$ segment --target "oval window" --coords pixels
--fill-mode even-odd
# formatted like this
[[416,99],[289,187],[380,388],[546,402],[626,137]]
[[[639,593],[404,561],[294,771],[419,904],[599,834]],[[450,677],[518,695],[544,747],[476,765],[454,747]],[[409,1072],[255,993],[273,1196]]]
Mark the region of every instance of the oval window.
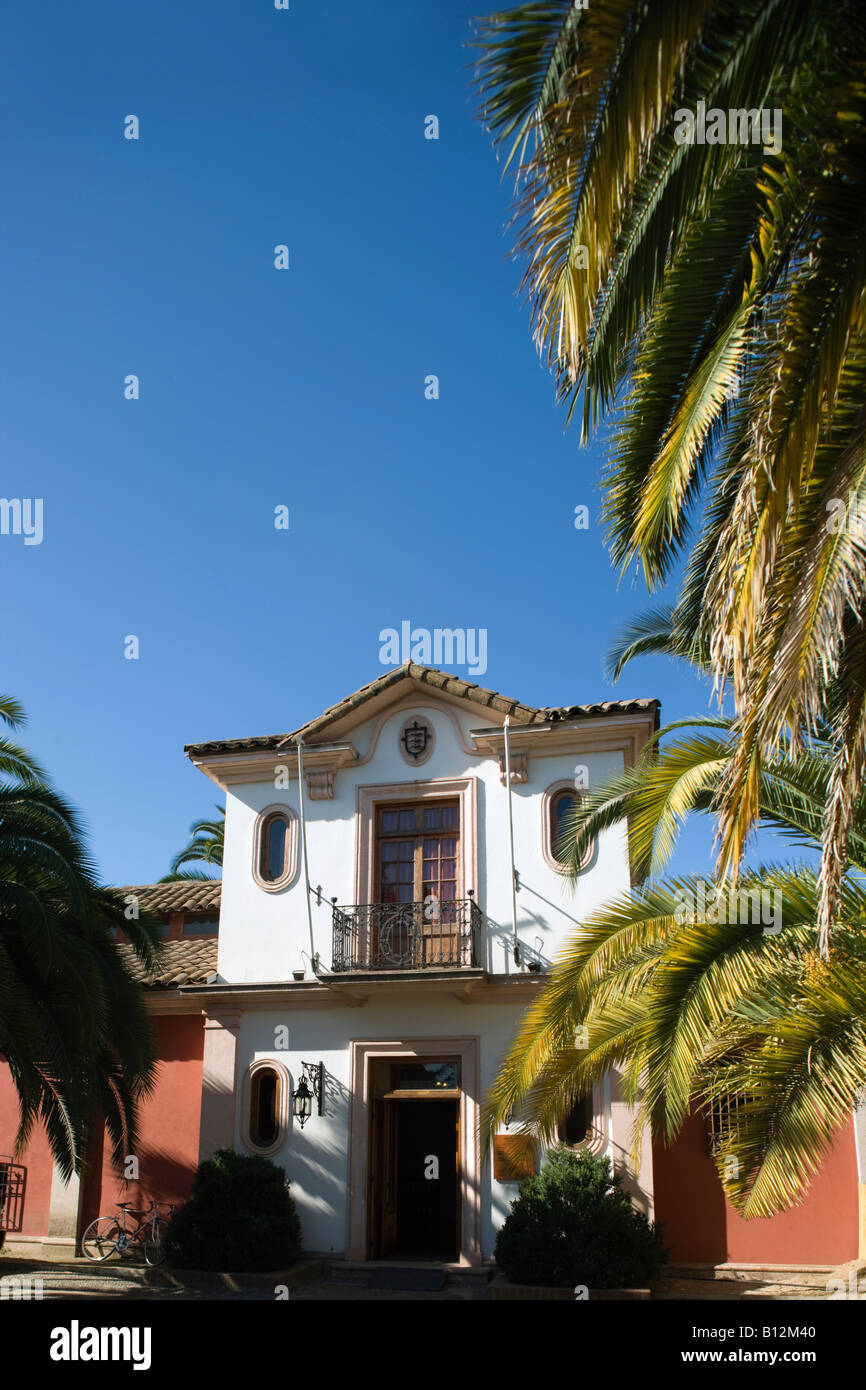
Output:
[[297,872],[298,849],[297,814],[292,808],[281,805],[273,805],[263,809],[257,817],[253,834],[252,853],[252,875],[256,883],[265,891],[274,892],[284,890],[294,879]]
[[284,876],[287,866],[288,822],[283,815],[275,814],[268,818],[263,828],[261,847],[260,874],[266,882],[275,882]]
[[[570,781],[562,780],[548,787],[542,799],[541,832],[543,858],[550,868],[561,874],[568,872],[574,843],[574,837],[571,823],[575,810],[584,803],[584,794]],[[592,841],[587,848],[586,852],[577,868],[579,872],[588,867],[594,856],[596,842]]]
[[561,864],[567,863],[569,856],[569,846],[565,839],[570,814],[579,803],[580,799],[574,792],[562,791],[555,795],[551,800],[551,815],[550,840],[553,857]]
[[279,1121],[280,1081],[277,1073],[269,1068],[258,1068],[252,1078],[250,1108],[250,1137],[253,1144],[261,1149],[270,1147],[276,1142],[279,1131]]

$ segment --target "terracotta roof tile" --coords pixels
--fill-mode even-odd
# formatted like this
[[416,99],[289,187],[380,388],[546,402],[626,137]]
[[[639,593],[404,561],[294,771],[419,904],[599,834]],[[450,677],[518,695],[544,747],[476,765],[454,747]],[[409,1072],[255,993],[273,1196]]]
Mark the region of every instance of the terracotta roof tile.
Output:
[[123,944],[120,948],[130,973],[147,988],[168,989],[187,984],[205,984],[216,974],[218,942],[216,938],[197,940],[193,939],[166,942],[159,965],[154,973],[147,972],[138,960],[131,946]]
[[538,711],[542,722],[564,721],[613,713],[622,714],[658,711],[661,703],[657,700],[649,698],[640,698],[631,700],[609,701],[563,707],[553,707]]
[[178,881],[148,885],[119,887],[115,891],[122,895],[135,895],[146,910],[158,915],[164,915],[176,912],[199,915],[209,913],[219,914],[221,895],[221,883],[219,879],[207,881]]
[[276,750],[296,743],[299,736],[305,740],[324,732],[327,727],[395,684],[408,678],[509,715],[517,723],[527,725],[617,713],[621,714],[655,710],[658,718],[659,701],[652,699],[613,701],[564,707],[537,708],[528,706],[501,694],[437,669],[412,663],[407,663],[384,674],[290,733],[223,740],[186,745],[185,751],[192,757],[231,752]]

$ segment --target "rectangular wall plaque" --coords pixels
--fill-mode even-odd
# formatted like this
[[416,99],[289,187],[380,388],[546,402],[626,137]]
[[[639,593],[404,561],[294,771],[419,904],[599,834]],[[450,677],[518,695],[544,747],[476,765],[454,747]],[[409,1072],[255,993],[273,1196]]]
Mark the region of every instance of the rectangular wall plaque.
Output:
[[533,1175],[535,1170],[534,1142],[530,1135],[496,1135],[494,1139],[493,1147],[494,1167],[494,1178],[499,1181],[521,1181]]

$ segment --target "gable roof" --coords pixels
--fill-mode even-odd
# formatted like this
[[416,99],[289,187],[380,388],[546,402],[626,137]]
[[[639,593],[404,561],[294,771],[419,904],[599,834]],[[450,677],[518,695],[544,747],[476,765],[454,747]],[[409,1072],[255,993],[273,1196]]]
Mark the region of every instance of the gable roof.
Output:
[[181,912],[188,914],[219,913],[221,898],[221,881],[217,880],[179,880],[149,885],[119,887],[115,890],[118,894],[135,896],[145,910],[158,916]]
[[601,715],[654,712],[656,727],[659,721],[660,702],[655,699],[638,699],[556,707],[531,707],[497,692],[428,666],[408,662],[387,672],[293,731],[284,734],[212,741],[185,746],[185,752],[192,757],[239,751],[278,751],[297,745],[297,739],[314,740],[361,707],[402,683],[408,683],[414,691],[427,686],[458,699],[508,715],[514,723],[526,726],[597,717]]

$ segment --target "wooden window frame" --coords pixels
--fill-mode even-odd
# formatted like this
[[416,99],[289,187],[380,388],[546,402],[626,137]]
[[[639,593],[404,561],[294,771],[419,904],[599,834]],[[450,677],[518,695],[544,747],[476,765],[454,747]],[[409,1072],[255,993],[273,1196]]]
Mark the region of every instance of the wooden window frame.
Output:
[[395,805],[432,800],[459,801],[460,858],[456,895],[459,900],[467,897],[469,887],[475,891],[477,900],[479,882],[478,861],[478,781],[474,775],[462,778],[363,785],[356,788],[356,837],[354,902],[361,904],[375,903],[377,888],[376,840],[377,812],[379,808],[392,809]]
[[[382,890],[382,866],[381,847],[384,842],[414,840],[413,867],[413,903],[421,903],[424,899],[423,883],[424,865],[423,839],[450,834],[457,842],[455,890],[463,883],[462,864],[462,843],[460,817],[461,808],[459,798],[439,799],[436,804],[438,809],[456,809],[458,822],[455,830],[449,832],[443,829],[425,829],[423,823],[425,810],[432,808],[430,798],[376,806],[375,811],[374,842],[374,882],[375,898],[370,901],[380,901],[379,895]],[[414,825],[412,830],[383,831],[379,828],[381,816],[410,810],[414,813]],[[455,899],[464,896],[455,891]]]

